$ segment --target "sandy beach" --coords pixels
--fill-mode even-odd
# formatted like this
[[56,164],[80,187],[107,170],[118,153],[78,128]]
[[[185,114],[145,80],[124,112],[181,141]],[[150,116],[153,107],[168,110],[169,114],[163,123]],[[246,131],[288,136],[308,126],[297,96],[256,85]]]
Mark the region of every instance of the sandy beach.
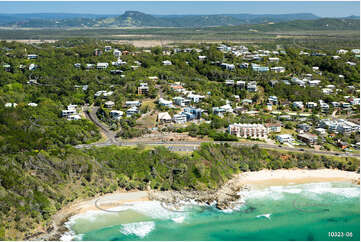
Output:
[[[352,182],[359,185],[360,179],[360,174],[353,172],[343,171],[335,169],[320,169],[316,170],[294,169],[282,169],[278,170],[263,170],[255,172],[244,172],[236,175],[217,191],[223,190],[226,191],[244,185],[252,189],[257,189],[272,186],[279,186],[296,184],[300,184],[320,182]],[[70,217],[90,211],[95,210],[106,210],[112,212],[114,208],[118,207],[123,204],[129,202],[144,201],[148,201],[150,195],[148,191],[134,191],[130,192],[118,191],[111,194],[102,195],[91,199],[76,201],[64,207],[53,216],[53,228],[50,233],[45,232],[36,239],[58,239],[60,235],[66,231],[64,224]]]
[[234,179],[239,183],[259,188],[270,186],[278,186],[296,184],[301,184],[319,182],[338,182],[347,181],[356,183],[360,181],[360,174],[356,173],[357,172],[344,171],[336,169],[320,169],[316,170],[296,169],[280,169],[278,170],[263,170],[255,172],[246,172],[236,175]]

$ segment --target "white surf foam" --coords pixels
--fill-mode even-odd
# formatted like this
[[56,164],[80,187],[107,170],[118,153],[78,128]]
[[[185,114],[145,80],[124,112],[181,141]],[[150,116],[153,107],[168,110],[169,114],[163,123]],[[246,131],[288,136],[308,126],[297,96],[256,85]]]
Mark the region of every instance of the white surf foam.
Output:
[[135,235],[141,238],[145,237],[148,234],[155,228],[155,223],[151,221],[149,222],[139,222],[135,223],[123,224],[121,230],[120,228],[120,232],[126,235],[134,234]]
[[177,223],[183,223],[185,219],[185,216],[182,216],[178,217],[172,218],[173,221]]
[[320,183],[313,183],[293,185],[281,186],[273,186],[266,188],[262,189],[258,189],[246,191],[242,191],[238,194],[244,196],[245,200],[250,199],[269,199],[276,200],[284,198],[284,194],[299,194],[316,199],[320,197],[320,195],[329,193],[335,195],[348,198],[356,198],[360,196],[360,188],[356,186],[354,187],[340,187],[330,182],[324,182]]
[[272,218],[270,218],[272,214],[262,214],[255,217],[258,218],[262,218],[262,217],[266,218],[270,220]]

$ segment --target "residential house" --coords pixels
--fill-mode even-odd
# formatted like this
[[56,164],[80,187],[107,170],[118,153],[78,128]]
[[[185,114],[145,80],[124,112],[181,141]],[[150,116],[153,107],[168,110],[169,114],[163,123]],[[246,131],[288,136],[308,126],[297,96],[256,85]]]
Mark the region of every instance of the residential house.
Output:
[[97,91],[94,95],[95,97],[99,97],[101,96],[105,98],[111,96],[113,93],[113,91],[109,91],[101,90],[102,91]]
[[187,116],[184,114],[175,114],[173,117],[173,122],[177,123],[178,124],[183,124],[187,122]]
[[141,102],[139,101],[126,101],[125,105],[127,106],[125,107],[137,107],[141,106]]
[[300,123],[302,124],[297,124],[297,126],[296,127],[301,130],[305,132],[306,132],[310,131],[311,127],[309,124],[305,123]]
[[269,67],[265,67],[261,66],[258,64],[252,63],[251,65],[253,70],[259,72],[265,72],[269,71]]
[[235,83],[235,81],[233,80],[225,80],[225,84],[228,86],[233,86]]
[[278,103],[278,97],[276,96],[271,96],[268,98],[268,102],[274,105],[277,105]]
[[308,108],[312,109],[317,107],[317,103],[313,102],[307,102],[306,104],[306,108]]
[[281,132],[281,124],[279,123],[266,123],[265,126],[270,134],[270,132],[273,132],[277,133]]
[[172,65],[172,62],[168,60],[164,60],[166,61],[162,61],[162,64],[166,66],[168,65]]
[[104,51],[107,52],[108,52],[112,50],[112,47],[110,46],[105,46]]
[[297,135],[297,139],[310,145],[312,145],[316,143],[318,139],[318,136],[314,134],[308,133],[302,133],[304,134],[299,134]]
[[97,67],[95,68],[100,69],[102,69],[100,70],[108,68],[109,64],[110,63],[97,63]]
[[277,135],[276,138],[279,142],[283,144],[284,143],[290,143],[294,141],[293,137],[291,136],[293,135],[287,134],[279,134],[281,135]]
[[331,105],[334,107],[340,107],[340,103],[338,102],[331,102]]
[[271,62],[279,62],[280,59],[277,57],[271,57],[267,59]]
[[149,76],[148,79],[150,79],[152,81],[157,81],[160,79],[156,76]]
[[257,83],[254,81],[250,81],[252,82],[248,82],[247,85],[247,91],[252,92],[256,92],[257,90]]
[[172,119],[168,112],[160,112],[159,114],[158,112],[157,121],[160,123],[169,123],[173,120]]
[[179,93],[183,93],[187,90],[180,84],[173,84],[170,86],[173,90],[174,91]]
[[95,68],[95,64],[91,64],[89,63],[87,64],[86,65],[86,69],[89,69],[87,70]]
[[33,107],[37,107],[39,105],[36,103],[28,103],[28,106]]
[[149,91],[149,88],[148,83],[140,83],[140,86],[138,88],[138,94],[141,95],[147,95]]
[[99,49],[95,49],[94,51],[94,55],[97,56],[101,56],[103,53],[103,51]]
[[245,88],[246,82],[244,81],[237,81],[236,84],[237,87],[243,89],[241,88]]
[[317,134],[322,135],[326,135],[327,134],[326,129],[322,128],[316,128],[315,131]]
[[227,104],[220,107],[220,108],[224,110],[224,112],[228,113],[232,113],[233,111],[233,109],[231,105],[227,103]]
[[182,97],[176,97],[172,99],[174,100],[173,101],[176,105],[180,106],[184,107],[182,106],[186,106],[190,105],[191,101],[190,99],[186,99]]
[[81,119],[80,115],[76,114],[72,114],[68,116],[67,117],[68,122],[69,121],[76,120],[80,120]]
[[119,58],[122,54],[122,52],[120,50],[116,49],[114,49],[113,54],[116,58]]
[[34,54],[28,54],[27,57],[29,59],[37,59],[38,57],[38,55]]
[[270,67],[271,71],[273,71],[277,73],[284,73],[286,69],[284,68],[286,67],[271,67],[271,69]]
[[110,73],[114,75],[120,75],[124,72],[121,70],[110,70]]
[[309,80],[308,82],[309,86],[314,87],[319,85],[321,81],[319,80]]
[[218,116],[223,116],[223,115],[225,112],[225,110],[219,107],[212,107],[212,113]]
[[337,54],[344,54],[348,53],[348,50],[340,49],[341,50],[337,50]]
[[124,114],[124,113],[123,111],[115,110],[111,110],[110,112],[110,116],[111,118],[116,120],[120,120]]
[[158,101],[158,103],[160,106],[169,107],[169,108],[173,107],[173,105],[172,101],[169,101],[162,98],[161,97]]
[[269,82],[271,86],[271,87],[275,87],[276,83],[277,85],[279,81],[277,80],[270,80]]
[[104,107],[107,108],[111,108],[116,104],[112,101],[107,101],[104,103]]
[[329,105],[326,103],[322,102],[321,104],[320,102],[320,107],[322,112],[328,112],[329,110]]
[[202,95],[194,94],[190,93],[187,97],[189,99],[193,101],[191,102],[198,103],[203,99],[206,97]]
[[299,109],[303,109],[304,107],[303,102],[301,101],[296,101],[292,103],[292,106],[295,108]]
[[253,103],[254,102],[250,99],[244,99],[240,102],[243,104],[249,105]]
[[137,107],[138,106],[133,106],[127,110],[126,111],[126,116],[129,117],[133,116],[134,115],[139,113],[139,111]]
[[203,109],[190,107],[186,107],[185,109],[184,107],[184,111],[185,113],[189,113],[193,115],[194,119],[200,119],[202,114],[204,111]]
[[235,69],[235,65],[233,64],[222,63],[221,66],[223,69],[230,70],[234,70]]
[[31,71],[37,69],[37,65],[35,64],[30,64],[29,67],[30,72]]
[[15,108],[17,105],[17,103],[5,103],[4,107],[8,108],[13,107]]

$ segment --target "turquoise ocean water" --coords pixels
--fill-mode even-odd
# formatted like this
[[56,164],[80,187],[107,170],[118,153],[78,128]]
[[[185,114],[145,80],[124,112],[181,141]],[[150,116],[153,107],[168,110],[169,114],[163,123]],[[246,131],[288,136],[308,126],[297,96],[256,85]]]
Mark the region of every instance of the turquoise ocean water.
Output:
[[211,206],[190,205],[184,206],[180,213],[166,208],[156,201],[130,203],[115,209],[120,212],[93,211],[73,217],[65,224],[72,230],[63,236],[62,240],[95,240],[99,241],[148,240],[154,241],[163,240],[194,240],[229,241],[258,240],[265,241],[272,240],[276,241],[281,240],[285,241],[292,240],[346,240],[355,241],[360,240],[360,187],[355,185],[337,182],[333,183],[315,183],[281,186],[273,186],[244,192],[245,203],[233,210],[225,211],[220,211]]

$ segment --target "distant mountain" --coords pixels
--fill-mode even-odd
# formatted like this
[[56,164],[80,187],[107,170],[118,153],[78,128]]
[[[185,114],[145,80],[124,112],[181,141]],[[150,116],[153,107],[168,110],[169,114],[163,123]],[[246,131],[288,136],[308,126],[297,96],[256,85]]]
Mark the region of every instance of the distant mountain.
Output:
[[39,28],[59,28],[76,27],[80,28],[85,27],[93,28],[102,27],[106,28],[123,27],[182,27],[191,28],[195,27],[240,26],[239,28],[249,28],[249,25],[260,24],[254,28],[269,29],[275,29],[279,30],[296,28],[297,29],[324,29],[339,28],[352,29],[358,24],[355,22],[346,22],[352,20],[356,21],[359,20],[359,16],[350,16],[345,18],[335,19],[322,19],[315,15],[308,13],[286,14],[264,14],[260,15],[254,14],[228,14],[206,15],[153,15],[147,14],[137,11],[126,11],[124,14],[116,16],[107,15],[85,14],[46,13],[42,14],[0,14],[0,26],[14,27]]
[[30,20],[47,20],[49,21],[60,20],[86,18],[96,18],[110,17],[112,16],[108,15],[86,14],[62,13],[33,13],[29,14],[0,14],[0,24],[7,24],[17,22],[17,21],[22,22],[26,22]]
[[54,13],[24,14],[0,14],[0,25],[12,27],[62,27],[198,27],[221,26],[233,26],[243,24],[250,24],[270,22],[288,21],[297,19],[301,20],[318,19],[319,17],[309,13],[272,15],[270,14],[261,15],[251,14],[228,14],[206,15],[153,15],[147,14],[137,11],[127,11],[123,14],[118,16],[89,14],[76,14]]
[[245,24],[236,26],[228,27],[217,27],[222,28],[226,31],[251,31],[255,32],[260,31],[270,32],[285,31],[306,31],[329,30],[360,30],[360,21],[356,19],[346,18],[339,19],[333,18],[321,18],[323,19],[307,20],[297,20],[285,22],[257,24]]

